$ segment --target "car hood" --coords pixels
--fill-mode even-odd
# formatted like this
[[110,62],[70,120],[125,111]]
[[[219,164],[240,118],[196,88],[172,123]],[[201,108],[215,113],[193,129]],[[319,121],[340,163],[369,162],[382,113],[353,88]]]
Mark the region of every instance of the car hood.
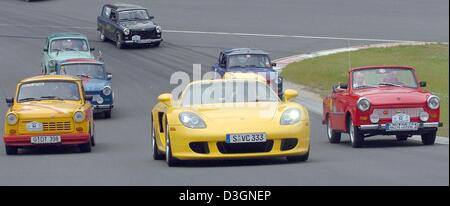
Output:
[[145,30],[152,29],[156,28],[157,25],[154,22],[150,21],[125,21],[120,23],[120,25],[123,27],[125,27],[131,30],[140,30],[144,29]]
[[190,109],[195,113],[201,116],[205,121],[208,125],[208,122],[212,122],[220,124],[221,122],[226,123],[237,123],[241,122],[245,124],[245,123],[252,124],[256,122],[265,122],[272,121],[276,116],[279,109],[279,102],[261,102],[257,103],[246,103],[226,104],[222,104],[204,105],[200,107],[191,107]]
[[13,111],[18,114],[20,119],[36,118],[63,117],[72,117],[74,112],[78,111],[81,106],[78,101],[69,101],[49,100],[45,100],[47,101],[29,102],[21,103],[14,106]]
[[102,91],[105,86],[110,86],[110,82],[109,81],[104,79],[90,78],[82,78],[83,85],[86,92]]
[[95,59],[91,52],[87,51],[64,51],[62,52],[52,52],[49,54],[50,58],[59,61],[69,59],[81,58],[94,59]]
[[413,88],[407,88],[388,87],[384,88],[368,89],[363,89],[354,93],[358,95],[358,96],[368,98],[372,105],[391,104],[422,104],[426,102],[426,100],[430,94],[425,92],[419,91]]

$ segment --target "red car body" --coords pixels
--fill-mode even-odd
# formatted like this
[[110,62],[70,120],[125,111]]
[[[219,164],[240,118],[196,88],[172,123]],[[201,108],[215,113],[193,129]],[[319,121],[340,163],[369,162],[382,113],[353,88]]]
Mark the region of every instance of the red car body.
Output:
[[[434,143],[436,132],[438,127],[442,126],[440,119],[440,108],[431,109],[428,105],[428,99],[435,96],[421,88],[426,86],[426,82],[419,82],[414,68],[403,66],[370,66],[351,69],[348,75],[348,84],[342,84],[333,88],[333,92],[328,96],[323,99],[323,124],[327,124],[327,134],[331,143],[336,143],[340,142],[340,133],[349,133],[353,147],[360,147],[366,137],[377,135],[396,135],[398,140],[404,140],[413,135],[421,135],[425,145]],[[416,87],[386,86],[359,88],[353,88],[353,74],[355,71],[368,70],[370,69],[383,69],[410,70],[412,73],[416,82]],[[412,124],[416,124],[417,128],[409,130],[408,129],[394,130],[387,129],[392,123],[392,116],[401,113],[408,115]],[[361,99],[367,99],[370,103],[369,109],[365,111],[358,109],[358,101]],[[429,115],[428,120],[424,121],[420,119],[421,112],[425,112]],[[371,116],[375,112],[379,118],[378,122],[372,122]]]

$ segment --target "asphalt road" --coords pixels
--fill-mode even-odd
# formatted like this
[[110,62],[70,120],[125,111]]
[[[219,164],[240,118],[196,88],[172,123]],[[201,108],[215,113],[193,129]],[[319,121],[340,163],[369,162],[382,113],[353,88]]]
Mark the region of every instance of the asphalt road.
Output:
[[[235,47],[256,47],[269,51],[273,58],[320,50],[372,43],[368,41],[339,40],[338,38],[353,38],[449,42],[449,2],[445,0],[422,1],[418,0],[341,0],[310,0],[306,1],[290,0],[231,0],[227,1],[211,0],[129,0],[150,8],[156,19],[168,32],[164,33],[165,42],[158,48],[142,48],[118,50],[110,43],[100,43],[95,28],[96,17],[104,0],[50,0],[28,3],[18,0],[1,0],[0,5],[0,100],[12,96],[17,82],[26,77],[39,74],[41,51],[46,34],[61,31],[75,31],[85,33],[97,49],[103,50],[104,59],[113,75],[113,88],[116,94],[116,107],[111,120],[96,120],[96,135],[97,145],[90,154],[81,154],[72,149],[28,150],[17,156],[5,156],[3,143],[0,143],[0,185],[449,185],[449,145],[422,146],[420,142],[411,141],[400,143],[387,139],[369,141],[367,148],[352,149],[346,137],[341,145],[329,145],[319,116],[311,112],[312,132],[312,153],[308,162],[291,164],[282,159],[230,161],[194,162],[185,167],[169,168],[164,161],[155,161],[151,159],[150,122],[150,110],[160,93],[170,91],[175,85],[169,85],[170,74],[179,71],[192,72],[192,64],[201,63],[205,72],[215,60],[221,49]],[[181,33],[172,31],[232,32],[263,34],[275,34],[337,38],[293,38]],[[3,102],[0,107],[2,115],[7,110]],[[0,118],[0,124],[3,131],[3,118]]]

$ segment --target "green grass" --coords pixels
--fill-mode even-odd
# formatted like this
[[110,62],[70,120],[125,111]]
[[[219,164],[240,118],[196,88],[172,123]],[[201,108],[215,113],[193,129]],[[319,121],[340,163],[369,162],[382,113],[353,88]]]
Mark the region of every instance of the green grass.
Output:
[[386,48],[373,48],[350,52],[336,54],[309,59],[303,61],[290,64],[283,70],[282,74],[285,79],[298,84],[304,85],[323,96],[329,94],[333,85],[339,82],[346,82],[349,68],[370,65],[404,65],[416,67],[418,78],[427,82],[427,89],[437,95],[441,98],[441,118],[444,123],[444,127],[440,128],[438,133],[439,135],[448,137],[449,133],[449,69],[449,46],[442,44],[426,44],[428,45],[410,46],[401,46]]

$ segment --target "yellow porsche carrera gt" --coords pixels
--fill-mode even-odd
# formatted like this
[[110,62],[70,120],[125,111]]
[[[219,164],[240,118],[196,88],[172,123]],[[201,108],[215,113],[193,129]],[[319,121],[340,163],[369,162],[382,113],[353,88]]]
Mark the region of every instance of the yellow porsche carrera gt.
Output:
[[218,79],[192,82],[183,91],[178,99],[174,99],[173,95],[168,93],[160,95],[157,103],[151,111],[152,127],[151,133],[154,159],[161,160],[165,158],[169,166],[179,165],[184,160],[230,159],[243,158],[274,157],[287,157],[287,161],[305,161],[309,158],[310,142],[310,129],[308,112],[303,106],[291,101],[299,94],[294,90],[285,90],[283,100],[279,99],[277,95],[267,84],[256,80],[234,79]]

